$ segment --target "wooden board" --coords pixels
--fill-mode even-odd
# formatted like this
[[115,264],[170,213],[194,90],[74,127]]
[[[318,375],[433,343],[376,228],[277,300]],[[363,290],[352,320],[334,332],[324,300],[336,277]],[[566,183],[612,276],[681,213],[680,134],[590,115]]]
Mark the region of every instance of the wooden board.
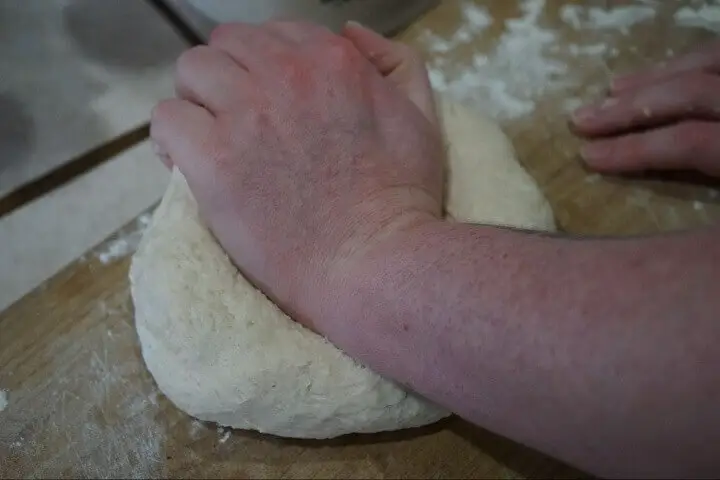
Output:
[[[574,477],[581,474],[541,455],[456,419],[414,431],[344,438],[326,442],[284,440],[246,432],[224,430],[194,420],[178,411],[157,389],[143,365],[133,325],[133,311],[127,283],[128,258],[102,263],[97,255],[118,245],[112,238],[0,314],[0,388],[8,391],[8,405],[0,414],[0,477],[118,477],[170,476],[174,477],[293,478],[452,478]],[[552,92],[537,99],[537,108],[529,115],[503,121],[524,163],[550,198],[563,229],[584,234],[631,234],[702,226],[720,217],[717,190],[707,185],[670,179],[606,179],[585,172],[576,158],[577,141],[568,131],[558,95],[568,96],[568,91]],[[706,32],[674,28],[671,11],[664,9],[653,24],[634,27],[632,35],[612,34],[620,54],[597,65],[578,58],[568,59],[569,73],[579,77],[578,91],[594,81],[598,68],[604,72],[600,83],[607,80],[607,70],[664,59],[668,47],[679,50],[709,37]],[[414,45],[423,47],[427,29],[451,34],[461,25],[460,2],[448,1],[409,30],[403,38]],[[501,32],[494,26],[478,38],[445,54],[445,68],[468,64],[472,50],[490,51]],[[513,2],[476,2],[489,5],[496,24],[519,11]],[[548,2],[546,21],[564,36],[578,35],[557,19],[560,2]],[[644,34],[653,39],[655,46],[635,42]],[[126,230],[119,232],[117,238],[135,238]]]

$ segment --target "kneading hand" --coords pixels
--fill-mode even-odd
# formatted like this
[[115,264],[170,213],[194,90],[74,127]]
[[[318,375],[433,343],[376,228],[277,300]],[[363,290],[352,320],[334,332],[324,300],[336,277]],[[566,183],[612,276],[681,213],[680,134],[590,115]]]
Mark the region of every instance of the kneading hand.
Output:
[[716,42],[698,51],[676,59],[664,66],[615,79],[611,86],[611,95],[600,104],[584,107],[575,112],[572,121],[577,132],[589,138],[590,142],[583,148],[582,155],[591,168],[608,172],[619,172],[650,169],[695,169],[710,175],[720,176],[720,42]]
[[405,230],[441,216],[443,189],[443,146],[436,123],[432,97],[423,63],[409,50],[359,26],[348,26],[342,37],[318,26],[289,22],[273,22],[260,26],[236,24],[221,25],[212,34],[208,46],[198,46],[184,53],[177,63],[176,86],[177,98],[161,102],[153,111],[150,134],[162,156],[183,173],[198,203],[201,215],[223,247],[245,275],[300,321],[311,327],[320,303],[333,294],[333,285],[350,275],[354,262],[362,262],[363,253],[380,242],[392,241]]

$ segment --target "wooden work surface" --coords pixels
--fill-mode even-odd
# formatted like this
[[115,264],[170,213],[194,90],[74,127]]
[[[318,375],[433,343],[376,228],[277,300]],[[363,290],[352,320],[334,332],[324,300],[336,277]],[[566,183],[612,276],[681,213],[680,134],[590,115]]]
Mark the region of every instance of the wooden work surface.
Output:
[[[0,414],[0,477],[93,476],[124,476],[321,478],[326,477],[527,477],[574,476],[578,473],[543,456],[456,419],[414,431],[345,438],[327,442],[289,441],[246,432],[218,430],[214,425],[198,422],[180,412],[158,391],[142,362],[133,325],[133,312],[127,281],[129,258],[103,263],[96,254],[114,246],[112,238],[0,314],[0,388],[8,391],[8,405]],[[553,204],[561,228],[571,232],[589,234],[632,234],[701,226],[720,216],[716,190],[706,185],[653,178],[619,179],[601,178],[584,171],[576,158],[577,142],[568,131],[562,105],[570,94],[588,101],[607,80],[609,73],[667,58],[669,48],[679,52],[711,36],[706,31],[675,28],[671,15],[677,2],[665,2],[655,21],[631,28],[629,36],[619,31],[579,33],[558,19],[557,8],[563,2],[548,2],[542,22],[557,33],[560,54],[577,86],[546,94],[531,114],[501,121],[517,147],[520,159],[538,181]],[[489,52],[500,37],[503,19],[519,14],[515,2],[497,1],[477,2],[488,5],[495,22],[475,40],[444,53],[443,68],[467,65],[474,51]],[[447,1],[404,34],[403,40],[425,49],[428,29],[449,37],[461,24],[457,1]],[[576,40],[612,43],[619,52],[579,57],[562,52]],[[441,53],[429,54],[434,66]]]

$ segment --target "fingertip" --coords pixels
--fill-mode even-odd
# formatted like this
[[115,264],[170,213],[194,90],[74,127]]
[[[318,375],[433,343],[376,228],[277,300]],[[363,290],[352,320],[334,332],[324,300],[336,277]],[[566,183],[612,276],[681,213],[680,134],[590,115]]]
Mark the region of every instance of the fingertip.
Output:
[[587,143],[582,145],[579,151],[580,156],[583,162],[591,166],[596,163],[598,159],[602,159],[603,155],[605,152],[601,144],[599,147],[596,142]]
[[173,167],[173,163],[170,157],[167,153],[156,141],[151,139],[151,147],[155,155],[163,164],[167,168],[171,170]]
[[166,138],[164,125],[172,118],[175,109],[174,104],[179,100],[175,99],[165,99],[158,102],[152,109],[150,115],[150,137],[157,146],[158,149],[166,150]]
[[609,173],[620,170],[617,160],[616,152],[611,143],[607,141],[594,141],[583,144],[580,149],[579,153],[581,160],[589,169],[600,172]]
[[385,37],[355,21],[347,21],[343,29],[343,36],[352,42],[359,51],[370,60],[374,60],[377,55],[385,55],[388,51],[392,51],[394,43]]
[[595,116],[596,110],[595,106],[589,105],[585,105],[578,108],[571,112],[570,117],[570,121],[573,126],[581,130],[581,131],[585,129]]
[[347,29],[353,30],[354,29],[367,30],[367,28],[359,22],[358,22],[354,20],[349,20],[345,23],[344,28]]
[[610,94],[616,94],[625,90],[633,83],[633,75],[619,75],[612,78],[610,82],[609,88]]
[[151,112],[150,137],[153,144],[153,149],[164,164],[170,167],[176,164],[180,167],[192,163],[193,159],[199,155],[210,134],[213,123],[213,117],[206,109],[190,102],[178,99],[167,99],[158,103]]
[[219,24],[214,27],[209,34],[207,44],[212,45],[223,41],[224,38],[230,37],[234,34],[234,30],[243,25],[238,22],[228,22]]

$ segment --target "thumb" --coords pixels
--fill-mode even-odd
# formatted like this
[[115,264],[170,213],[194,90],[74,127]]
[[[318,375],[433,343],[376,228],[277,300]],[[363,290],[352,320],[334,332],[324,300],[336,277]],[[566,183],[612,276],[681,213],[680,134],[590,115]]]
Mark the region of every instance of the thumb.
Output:
[[420,109],[433,124],[438,124],[433,95],[424,61],[418,53],[408,46],[388,39],[356,22],[351,21],[346,24],[343,30],[343,34],[377,69],[379,73],[399,87]]

